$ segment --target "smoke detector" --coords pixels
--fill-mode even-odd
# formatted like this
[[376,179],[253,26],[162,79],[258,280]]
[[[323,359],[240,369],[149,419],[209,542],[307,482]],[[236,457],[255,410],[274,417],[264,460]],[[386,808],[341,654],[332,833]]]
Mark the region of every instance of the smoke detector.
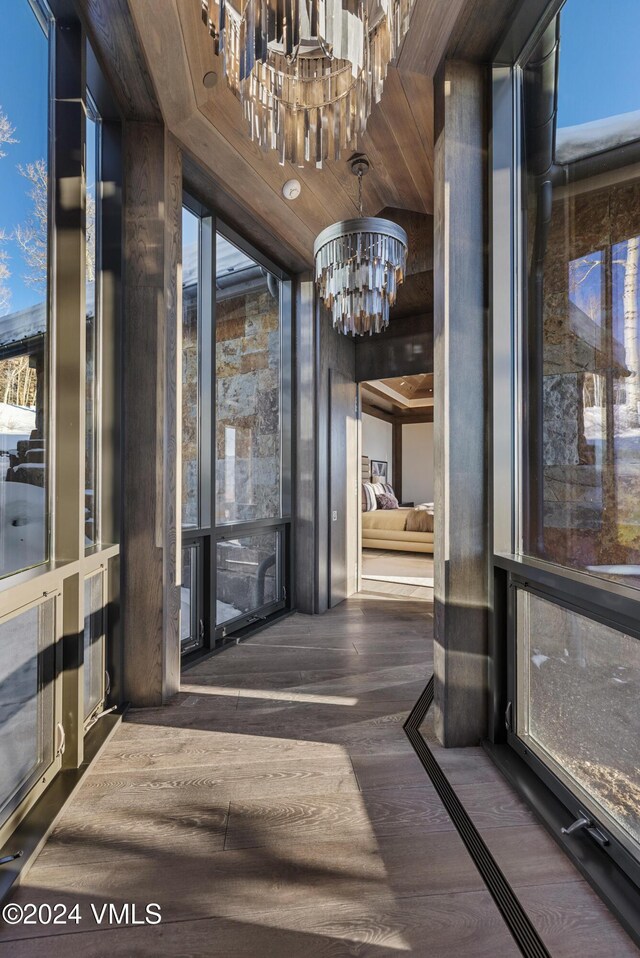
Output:
[[286,200],[291,201],[297,199],[301,192],[301,183],[296,179],[287,180],[282,188],[282,195]]

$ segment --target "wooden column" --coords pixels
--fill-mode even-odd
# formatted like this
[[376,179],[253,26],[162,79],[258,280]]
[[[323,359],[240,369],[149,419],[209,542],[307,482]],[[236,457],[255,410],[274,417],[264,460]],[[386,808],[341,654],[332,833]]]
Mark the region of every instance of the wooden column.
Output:
[[123,372],[123,398],[124,420],[123,453],[122,601],[124,625],[124,697],[136,706],[159,706],[179,691],[180,663],[179,619],[180,605],[180,491],[181,407],[179,366],[181,355],[181,154],[176,142],[160,123],[130,122],[125,126],[125,276]]
[[437,736],[445,746],[476,745],[486,733],[489,553],[488,514],[488,437],[487,318],[485,302],[485,242],[484,225],[486,172],[484,105],[485,95],[484,71],[481,66],[459,61],[445,61],[436,79],[434,304],[435,378],[434,442],[436,519],[435,528],[435,715]]

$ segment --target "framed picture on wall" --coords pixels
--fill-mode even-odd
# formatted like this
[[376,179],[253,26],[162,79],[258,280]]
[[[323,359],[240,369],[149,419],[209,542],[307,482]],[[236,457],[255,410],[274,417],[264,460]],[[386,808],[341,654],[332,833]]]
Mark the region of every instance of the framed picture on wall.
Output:
[[377,478],[387,482],[388,463],[384,461],[371,460],[371,476],[372,480]]

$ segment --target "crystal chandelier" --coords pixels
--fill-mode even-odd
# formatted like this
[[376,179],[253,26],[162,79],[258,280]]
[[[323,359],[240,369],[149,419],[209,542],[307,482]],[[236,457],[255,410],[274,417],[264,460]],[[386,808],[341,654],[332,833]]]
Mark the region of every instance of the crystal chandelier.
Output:
[[369,162],[363,157],[356,157],[351,164],[352,172],[359,177],[359,218],[338,222],[328,227],[319,234],[314,244],[315,276],[319,297],[331,312],[333,325],[341,333],[355,335],[379,333],[389,325],[389,309],[396,302],[397,289],[404,279],[407,258],[408,244],[406,232],[391,220],[362,216],[362,178],[369,168]]
[[287,161],[299,166],[314,162],[318,168],[328,156],[338,160],[342,149],[356,149],[357,138],[364,132],[373,104],[380,100],[389,62],[395,58],[407,29],[413,0],[237,0],[244,6],[238,11],[226,0],[219,0],[219,15],[215,20],[212,14],[213,0],[201,0],[203,19],[214,41],[215,51],[221,55],[225,75],[232,90],[239,96],[252,139],[264,149],[277,150],[281,164]]

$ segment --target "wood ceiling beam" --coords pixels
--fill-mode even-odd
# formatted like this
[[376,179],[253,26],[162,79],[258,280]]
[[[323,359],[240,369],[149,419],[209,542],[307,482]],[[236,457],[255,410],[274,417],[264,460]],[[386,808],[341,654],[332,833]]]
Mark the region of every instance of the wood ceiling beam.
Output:
[[448,47],[451,35],[461,12],[468,0],[415,0],[408,32],[403,42],[397,61],[398,68],[402,70],[422,74],[433,78]]
[[155,89],[133,21],[127,0],[77,0],[78,11],[100,66],[108,81],[125,119],[160,123],[162,117]]

